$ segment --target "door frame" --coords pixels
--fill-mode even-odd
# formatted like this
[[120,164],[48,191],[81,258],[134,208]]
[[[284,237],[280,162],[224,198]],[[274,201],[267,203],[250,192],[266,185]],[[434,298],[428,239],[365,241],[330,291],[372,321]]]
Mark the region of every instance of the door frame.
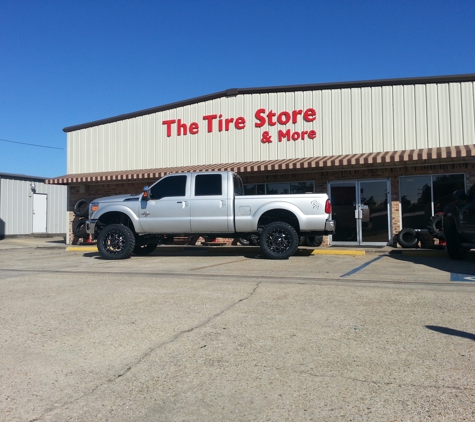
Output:
[[[386,246],[390,240],[392,235],[391,198],[391,180],[387,178],[379,178],[377,179],[358,179],[346,180],[328,181],[328,195],[331,202],[331,190],[332,186],[345,185],[353,185],[355,190],[355,195],[356,199],[354,212],[355,212],[356,225],[357,239],[354,241],[334,241],[333,236],[329,236],[329,245],[354,246]],[[386,182],[387,208],[387,225],[388,229],[386,241],[376,242],[367,242],[363,241],[362,219],[364,206],[361,203],[361,183],[365,183],[367,182]],[[336,231],[338,231],[338,223],[336,226]]]

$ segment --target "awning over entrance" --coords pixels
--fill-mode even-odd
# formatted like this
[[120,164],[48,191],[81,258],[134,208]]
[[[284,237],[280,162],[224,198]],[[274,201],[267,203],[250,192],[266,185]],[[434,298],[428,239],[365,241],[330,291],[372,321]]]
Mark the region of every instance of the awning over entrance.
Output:
[[385,165],[399,166],[419,162],[441,163],[447,161],[456,161],[470,158],[475,159],[475,144],[458,146],[399,151],[353,154],[305,158],[251,162],[201,165],[154,169],[74,174],[66,175],[46,180],[47,184],[69,185],[74,184],[118,182],[129,181],[136,181],[160,178],[170,173],[196,171],[233,171],[240,174],[251,173],[293,171],[299,171],[340,167],[359,167]]

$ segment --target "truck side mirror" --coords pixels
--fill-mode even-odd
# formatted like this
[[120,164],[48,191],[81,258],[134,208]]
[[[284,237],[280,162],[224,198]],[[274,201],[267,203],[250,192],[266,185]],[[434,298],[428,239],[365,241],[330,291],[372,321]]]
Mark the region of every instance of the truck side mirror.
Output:
[[143,189],[143,194],[142,199],[146,201],[148,201],[150,199],[149,196],[150,190],[148,186],[145,186]]

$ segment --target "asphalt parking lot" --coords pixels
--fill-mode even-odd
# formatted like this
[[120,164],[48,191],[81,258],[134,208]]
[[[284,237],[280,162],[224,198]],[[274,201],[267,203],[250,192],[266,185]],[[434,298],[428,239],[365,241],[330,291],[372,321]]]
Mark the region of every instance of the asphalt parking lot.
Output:
[[475,256],[463,262],[450,261],[443,251],[358,251],[330,249],[317,254],[303,247],[299,254],[285,261],[264,260],[255,248],[163,248],[146,257],[135,257],[122,261],[103,261],[92,247],[69,251],[60,241],[45,241],[39,244],[0,241],[0,287],[1,307],[0,380],[1,390],[0,421],[427,421],[475,421]]

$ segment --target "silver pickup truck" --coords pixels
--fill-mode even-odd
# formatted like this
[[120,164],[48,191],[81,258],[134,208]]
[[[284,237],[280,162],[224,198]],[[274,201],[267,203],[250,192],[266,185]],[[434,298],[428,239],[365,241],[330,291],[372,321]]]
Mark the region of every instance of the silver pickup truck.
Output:
[[141,194],[104,197],[91,202],[89,208],[89,218],[86,223],[86,230],[97,242],[99,252],[104,259],[122,259],[130,257],[134,253],[141,256],[153,252],[158,245],[171,236],[191,236],[195,235],[215,237],[236,238],[258,237],[258,242],[264,255],[273,259],[286,259],[296,252],[299,242],[299,236],[315,236],[333,234],[335,229],[334,221],[330,220],[331,206],[327,194],[249,195],[245,196],[242,180],[236,173],[224,171],[222,172],[200,172],[176,173],[165,176],[149,187],[145,187]]

